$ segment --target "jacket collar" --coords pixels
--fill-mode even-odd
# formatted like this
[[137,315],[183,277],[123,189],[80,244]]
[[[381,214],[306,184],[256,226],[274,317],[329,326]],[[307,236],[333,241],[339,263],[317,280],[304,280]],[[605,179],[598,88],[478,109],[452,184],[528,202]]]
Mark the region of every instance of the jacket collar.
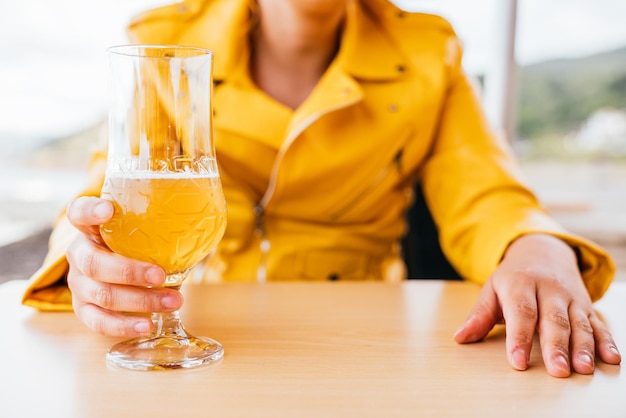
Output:
[[193,2],[203,4],[192,24],[183,31],[179,42],[209,49],[213,51],[215,55],[213,73],[215,81],[224,81],[231,75],[236,68],[241,68],[238,64],[241,59],[248,60],[248,36],[252,22],[251,6],[252,0],[193,0]]
[[[164,33],[157,27],[142,29],[142,23],[148,23],[167,18],[174,27],[168,27],[172,43],[202,47],[212,50],[215,54],[214,77],[216,81],[225,81],[237,68],[241,68],[239,59],[247,60],[248,48],[248,36],[252,22],[252,0],[187,0],[177,5],[173,10],[158,9],[139,16],[131,27],[141,42],[149,42],[151,38],[163,42]],[[407,66],[406,59],[383,25],[394,23],[388,18],[399,10],[388,1],[376,0],[357,0],[350,2],[342,43],[337,60],[343,71],[357,79],[377,81],[390,80],[398,78]]]
[[407,67],[406,59],[395,42],[391,38],[389,33],[383,28],[384,22],[383,17],[387,16],[398,9],[387,1],[362,0],[350,2],[343,40],[338,57],[344,70],[355,78],[359,79],[376,81],[391,80],[399,77]]

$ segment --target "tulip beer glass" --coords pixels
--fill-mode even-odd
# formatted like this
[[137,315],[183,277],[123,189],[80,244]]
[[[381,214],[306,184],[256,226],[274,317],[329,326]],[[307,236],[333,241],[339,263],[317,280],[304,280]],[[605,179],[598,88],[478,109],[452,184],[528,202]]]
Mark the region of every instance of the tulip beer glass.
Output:
[[[226,206],[216,162],[212,131],[212,52],[203,49],[178,46],[126,45],[108,48],[112,101],[109,114],[109,144],[106,174],[101,196],[112,201],[115,209],[113,218],[100,228],[103,239],[112,251],[127,257],[157,264],[165,270],[167,275],[165,286],[178,289],[194,266],[214,249],[222,237],[226,226]],[[150,314],[154,325],[152,334],[120,343],[112,347],[107,354],[107,361],[121,367],[140,370],[152,370],[195,367],[220,359],[223,355],[223,346],[210,338],[190,336],[183,327],[178,312]]]

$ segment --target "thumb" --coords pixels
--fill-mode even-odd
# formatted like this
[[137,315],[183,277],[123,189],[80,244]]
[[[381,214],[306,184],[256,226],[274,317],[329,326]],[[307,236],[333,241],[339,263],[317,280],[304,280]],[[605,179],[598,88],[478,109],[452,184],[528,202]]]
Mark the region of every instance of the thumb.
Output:
[[502,314],[498,302],[497,296],[493,288],[490,279],[484,285],[475,305],[467,319],[457,330],[454,335],[454,340],[459,344],[477,342],[483,339],[496,324],[502,322]]

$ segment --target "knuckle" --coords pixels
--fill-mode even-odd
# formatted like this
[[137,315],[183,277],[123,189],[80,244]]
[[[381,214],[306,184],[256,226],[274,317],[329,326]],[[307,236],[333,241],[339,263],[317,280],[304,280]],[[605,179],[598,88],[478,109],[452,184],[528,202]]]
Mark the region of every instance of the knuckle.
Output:
[[596,333],[600,335],[606,335],[610,337],[610,333],[609,329],[603,321],[598,318],[595,314],[592,314],[589,318],[590,324],[595,333]]
[[567,315],[563,311],[559,310],[553,310],[548,314],[547,318],[549,321],[560,329],[566,331],[570,331],[570,321]]
[[565,285],[561,279],[560,277],[553,273],[548,273],[543,275],[542,280],[543,282],[559,292],[566,289]]
[[83,273],[89,277],[93,277],[96,272],[97,272],[98,268],[96,258],[93,252],[89,251],[85,251],[82,255],[80,264],[82,268]]
[[552,348],[552,352],[561,356],[565,358],[569,358],[569,346],[567,342],[554,342]]
[[124,321],[116,321],[112,323],[110,323],[110,328],[107,333],[107,334],[112,335],[118,335],[120,336],[128,334],[126,324]]
[[525,346],[531,345],[534,337],[534,332],[524,331],[526,330],[521,330],[516,333],[515,339],[520,345]]
[[97,316],[92,318],[91,319],[87,325],[88,327],[99,334],[103,335],[107,335],[106,329],[107,329],[106,325],[106,321],[101,317]]
[[130,263],[126,262],[122,262],[118,267],[119,268],[118,273],[119,277],[123,280],[128,283],[133,283],[135,279],[136,275],[135,274],[135,270],[134,266]]
[[105,285],[101,285],[97,287],[94,293],[94,301],[98,306],[106,308],[110,308],[112,306],[113,298],[113,292],[110,286]]
[[111,317],[96,306],[88,303],[84,304],[75,304],[75,313],[87,328],[99,334],[107,336],[123,336],[128,335],[128,328],[123,320],[121,320]]
[[[66,280],[68,287],[73,294],[74,292],[74,286],[76,275],[75,270],[72,265],[73,264],[69,263],[69,268],[66,276]],[[74,295],[73,296],[72,300],[76,299]]]
[[587,318],[577,320],[573,323],[573,327],[579,331],[581,331],[586,334],[591,335],[593,335],[594,331],[594,330]]
[[142,309],[142,311],[147,312],[151,312],[157,310],[161,308],[159,303],[155,303],[155,301],[151,294],[146,292],[139,297],[140,300],[138,302]]
[[72,302],[73,310],[75,314],[79,319],[83,320],[82,316],[83,308],[84,305],[80,302],[79,302],[78,298],[74,297],[72,297]]
[[103,316],[100,316],[93,318],[90,328],[99,334],[103,335],[112,336],[120,336],[125,335],[125,329],[122,322],[112,321],[107,318]]
[[95,313],[93,307],[88,304],[84,304],[80,306],[74,306],[76,314],[83,323],[91,330],[103,335],[105,334],[105,322],[103,318],[99,315]]
[[76,199],[72,199],[66,206],[65,211],[67,219],[68,219],[72,224],[75,218],[75,213]]
[[84,207],[84,203],[87,197],[79,197],[69,202],[66,208],[66,216],[71,223],[76,224],[80,224],[85,212]]
[[77,238],[70,242],[66,250],[66,258],[70,266],[71,267],[75,265],[77,265],[77,253],[79,253],[80,245],[80,240],[81,239]]
[[537,318],[537,311],[534,304],[526,300],[522,300],[517,302],[514,308],[517,315],[522,318],[527,319],[533,320]]
[[603,327],[603,328],[598,329],[594,329],[594,335],[595,339],[598,344],[609,344],[615,346],[616,344],[611,333],[608,329]]
[[76,258],[76,262],[77,266],[82,273],[89,277],[94,277],[94,276],[98,270],[98,260],[94,252],[81,246],[81,250],[73,252]]

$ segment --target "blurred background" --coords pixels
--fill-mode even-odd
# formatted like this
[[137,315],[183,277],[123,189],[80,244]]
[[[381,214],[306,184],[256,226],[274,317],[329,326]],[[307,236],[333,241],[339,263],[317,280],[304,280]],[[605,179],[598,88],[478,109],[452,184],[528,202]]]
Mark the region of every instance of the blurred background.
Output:
[[[495,130],[509,139],[520,158],[529,182],[555,217],[567,227],[604,245],[617,259],[620,280],[626,279],[626,72],[626,2],[620,0],[394,0],[404,9],[440,14],[452,22],[465,45],[464,67],[480,82],[485,110]],[[69,199],[80,189],[90,149],[101,138],[107,103],[105,48],[126,42],[125,28],[131,16],[147,8],[167,4],[166,0],[113,0],[94,2],[71,0],[23,0],[0,4],[0,142],[0,266],[0,279],[25,278],[37,268],[43,256],[50,225]]]

